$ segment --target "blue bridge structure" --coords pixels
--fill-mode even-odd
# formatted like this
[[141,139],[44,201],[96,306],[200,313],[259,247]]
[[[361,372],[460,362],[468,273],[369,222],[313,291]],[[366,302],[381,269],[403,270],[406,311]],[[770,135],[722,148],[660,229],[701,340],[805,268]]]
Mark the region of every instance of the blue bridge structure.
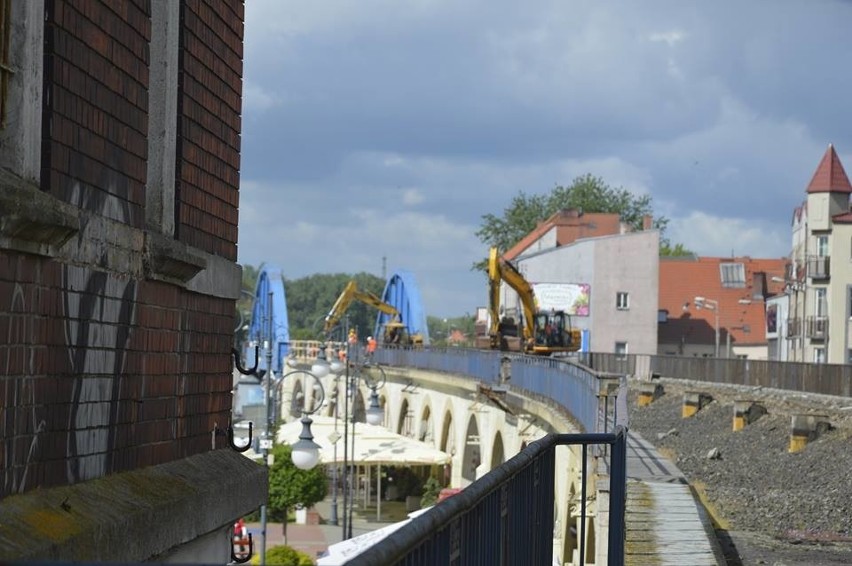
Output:
[[[255,288],[251,320],[247,334],[247,342],[244,353],[244,358],[250,365],[254,359],[256,345],[262,353],[266,351],[265,340],[271,340],[272,349],[271,362],[272,371],[281,376],[284,366],[284,362],[289,352],[290,337],[284,277],[281,268],[273,264],[266,264],[261,268]],[[394,307],[400,314],[401,321],[407,326],[410,333],[423,335],[425,345],[429,343],[429,337],[426,312],[414,275],[408,270],[397,270],[388,278],[381,297],[382,301]],[[384,325],[392,320],[389,315],[379,312],[376,319],[374,335],[379,336]],[[267,371],[267,355],[261,355],[258,361],[258,370]]]

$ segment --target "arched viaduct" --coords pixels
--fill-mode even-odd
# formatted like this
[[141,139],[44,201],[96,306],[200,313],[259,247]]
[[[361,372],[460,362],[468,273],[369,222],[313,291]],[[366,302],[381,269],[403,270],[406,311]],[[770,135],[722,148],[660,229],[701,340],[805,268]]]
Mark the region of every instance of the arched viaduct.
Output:
[[[451,464],[442,469],[434,468],[431,472],[450,487],[463,488],[515,455],[528,443],[550,433],[603,432],[607,427],[604,415],[615,406],[609,397],[614,397],[620,380],[567,362],[523,356],[505,357],[499,352],[434,348],[427,351],[409,350],[378,350],[373,361],[382,365],[385,382],[378,391],[385,427],[396,433],[422,441],[451,455]],[[582,448],[561,446],[557,452],[554,545],[554,554],[569,563],[579,546],[576,533],[585,531],[587,556],[596,556],[595,540],[605,540],[605,526],[599,524],[597,502],[607,500],[595,491],[603,472],[597,465],[596,452],[588,453],[589,474],[586,479],[587,513],[585,528],[581,530],[579,497],[582,492]],[[290,407],[290,420],[298,416],[303,403],[309,403],[314,388],[306,374],[294,373],[293,378],[282,381],[282,407]],[[358,381],[353,406],[356,421],[363,422],[371,391],[366,380],[357,375],[349,375]],[[322,379],[327,398],[320,412],[329,416],[334,414],[333,392],[336,386],[342,396],[344,379],[330,375]],[[290,354],[305,365],[315,357],[318,343],[294,343]],[[334,355],[334,347],[328,347],[328,356]]]

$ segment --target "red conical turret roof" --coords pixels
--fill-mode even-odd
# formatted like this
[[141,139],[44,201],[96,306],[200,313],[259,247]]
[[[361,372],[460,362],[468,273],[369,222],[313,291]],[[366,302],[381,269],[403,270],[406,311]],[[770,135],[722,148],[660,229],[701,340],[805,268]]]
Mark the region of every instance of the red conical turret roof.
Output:
[[830,143],[808,186],[806,192],[808,193],[829,192],[852,193],[852,187],[839,158],[834,149]]

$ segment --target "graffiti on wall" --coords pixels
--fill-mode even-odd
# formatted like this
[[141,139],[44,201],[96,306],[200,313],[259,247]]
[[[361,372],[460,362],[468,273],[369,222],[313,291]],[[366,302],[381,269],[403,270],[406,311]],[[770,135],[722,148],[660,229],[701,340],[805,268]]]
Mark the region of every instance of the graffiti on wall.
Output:
[[[29,471],[37,452],[40,437],[46,428],[46,422],[39,414],[32,379],[3,380],[5,405],[0,417],[0,437],[10,440],[3,443],[3,460],[5,464],[3,488],[4,493],[22,492],[26,489]],[[9,321],[6,339],[6,345],[24,345],[29,343],[32,332],[32,314],[28,311],[24,288],[17,282],[13,287],[7,312]],[[10,375],[17,372],[16,368],[22,368],[25,375],[35,375],[35,350],[30,346],[19,346],[14,349],[6,347],[6,358],[3,362],[4,375]],[[15,412],[20,410],[26,411],[25,418],[30,421],[33,433],[28,446],[21,447],[14,439],[18,432],[13,429],[17,420]]]
[[[64,268],[62,286],[64,295],[65,335],[70,370],[73,382],[66,451],[67,477],[69,484],[102,476],[110,470],[118,408],[120,377],[124,369],[131,327],[134,317],[137,282],[130,277],[121,277],[89,268],[66,264]],[[122,219],[125,223],[131,218],[126,202],[99,191],[86,191],[76,184],[70,200],[85,210],[99,210],[102,216]],[[102,242],[98,264],[107,265],[107,243],[89,232],[86,215],[82,215],[79,242],[81,246],[89,242]]]

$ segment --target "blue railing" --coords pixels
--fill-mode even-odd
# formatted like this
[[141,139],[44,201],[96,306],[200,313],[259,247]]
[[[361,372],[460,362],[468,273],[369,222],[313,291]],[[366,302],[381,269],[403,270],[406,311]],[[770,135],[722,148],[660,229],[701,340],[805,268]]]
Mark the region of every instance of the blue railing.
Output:
[[[553,563],[553,544],[555,483],[554,470],[556,445],[582,445],[583,478],[587,475],[588,445],[612,445],[610,486],[609,529],[607,545],[607,564],[619,566],[624,564],[626,485],[626,429],[618,425],[613,433],[575,434],[552,434],[532,443],[517,455],[458,493],[413,519],[394,533],[347,562],[351,566],[399,565],[412,566],[455,565],[488,566],[502,564],[548,565]],[[579,557],[581,565],[586,563],[585,521],[581,521]],[[586,517],[585,480],[581,497],[581,516]]]
[[607,384],[601,380],[611,378],[611,374],[602,374],[569,360],[536,356],[513,354],[495,351],[458,348],[400,349],[379,349],[375,354],[377,362],[395,367],[410,367],[427,370],[447,372],[497,385],[501,384],[520,388],[531,394],[556,403],[569,411],[577,421],[584,432],[604,432],[601,410],[601,398],[606,395]]

